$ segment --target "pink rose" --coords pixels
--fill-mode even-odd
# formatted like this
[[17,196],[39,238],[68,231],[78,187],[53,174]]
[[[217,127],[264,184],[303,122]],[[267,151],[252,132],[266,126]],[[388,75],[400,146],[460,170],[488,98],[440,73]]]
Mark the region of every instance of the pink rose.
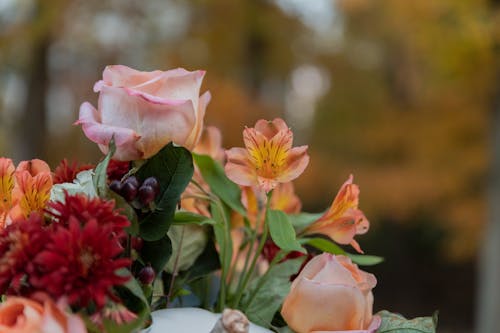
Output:
[[92,141],[98,144],[103,153],[107,153],[110,140],[114,134],[117,149],[113,159],[124,161],[150,158],[171,141],[190,150],[195,147],[201,135],[206,107],[211,97],[209,91],[199,96],[200,88],[205,72],[201,71],[190,72],[182,68],[166,71],[141,72],[122,65],[106,66],[103,75],[103,80],[98,81],[94,86],[94,92],[100,92],[97,111],[89,102],[81,104],[79,118],[76,124],[81,124],[85,135]]
[[63,311],[50,300],[46,300],[43,305],[39,303],[29,299],[18,297],[9,297],[6,302],[0,304],[0,333],[86,333],[87,331],[83,322],[78,316],[69,314]]
[[358,269],[357,265],[353,264],[350,259],[344,256],[338,256],[325,253],[315,257],[306,265],[292,284],[290,292],[284,302],[281,313],[290,328],[298,333],[329,332],[372,333],[376,331],[380,325],[381,319],[377,316],[372,316],[373,296],[371,290],[376,284],[375,276]]

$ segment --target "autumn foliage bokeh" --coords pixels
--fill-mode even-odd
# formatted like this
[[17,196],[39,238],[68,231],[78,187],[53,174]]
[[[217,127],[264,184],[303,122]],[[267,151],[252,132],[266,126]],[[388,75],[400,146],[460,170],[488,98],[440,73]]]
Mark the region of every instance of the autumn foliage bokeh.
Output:
[[[450,271],[465,272],[463,284],[472,284],[474,265],[486,218],[486,188],[491,147],[488,136],[499,72],[500,10],[495,1],[451,0],[400,1],[348,0],[303,2],[280,0],[237,1],[229,0],[159,1],[36,0],[26,1],[9,0],[0,5],[0,151],[2,156],[13,156],[15,160],[42,158],[54,165],[63,158],[76,159],[82,162],[95,161],[101,154],[72,124],[77,118],[78,106],[82,101],[96,102],[96,97],[89,88],[100,76],[105,65],[119,63],[146,70],[181,67],[208,70],[203,90],[210,89],[212,96],[205,123],[222,128],[224,147],[241,146],[241,130],[261,118],[282,117],[293,127],[297,144],[308,144],[312,162],[295,186],[306,211],[325,210],[342,182],[353,172],[360,186],[363,209],[370,220],[373,234],[367,236],[363,248],[366,252],[387,256],[388,266],[395,251],[411,253],[410,262],[420,254],[431,253],[429,261],[418,269],[422,275],[443,263]],[[471,326],[472,290],[470,285],[465,299],[443,298],[455,306],[449,312],[466,313],[460,320]],[[419,282],[437,290],[447,274],[443,272],[430,282],[424,278]],[[383,244],[388,230],[392,230],[393,245]],[[427,309],[440,303],[426,300]],[[410,309],[418,309],[420,302],[414,302]],[[409,241],[399,239],[408,236]]]

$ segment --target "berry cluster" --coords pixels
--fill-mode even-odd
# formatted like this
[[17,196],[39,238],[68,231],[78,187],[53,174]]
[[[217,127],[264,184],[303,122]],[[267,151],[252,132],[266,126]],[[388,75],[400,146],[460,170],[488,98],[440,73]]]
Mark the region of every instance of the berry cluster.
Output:
[[139,179],[133,175],[128,177],[124,181],[114,180],[112,181],[109,186],[111,190],[122,196],[127,202],[133,203],[141,207],[146,207],[154,201],[160,190],[159,181],[154,177],[149,177],[144,180],[141,185]]

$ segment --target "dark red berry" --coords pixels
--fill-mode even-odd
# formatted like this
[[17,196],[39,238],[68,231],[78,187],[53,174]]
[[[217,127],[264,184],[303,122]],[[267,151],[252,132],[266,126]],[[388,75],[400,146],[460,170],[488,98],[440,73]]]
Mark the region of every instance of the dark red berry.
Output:
[[145,206],[152,202],[155,199],[156,195],[154,190],[151,186],[145,185],[144,184],[139,188],[137,196],[140,203]]
[[136,198],[138,191],[137,187],[135,186],[130,182],[124,182],[122,185],[121,193],[120,193],[125,200],[129,202],[130,202]]
[[155,277],[155,273],[153,268],[149,265],[144,267],[139,271],[138,278],[141,283],[145,285],[151,284],[154,281]]
[[134,187],[137,188],[139,188],[140,184],[137,178],[133,175],[128,177],[124,180],[124,184],[129,183]]
[[116,193],[120,194],[122,189],[122,185],[120,181],[118,180],[114,180],[110,183],[109,188]]
[[142,186],[150,186],[154,191],[156,196],[159,194],[160,190],[160,186],[158,180],[154,177],[148,177],[143,181]]
[[132,237],[131,240],[131,247],[137,251],[140,251],[142,249],[143,243],[143,239],[139,237]]

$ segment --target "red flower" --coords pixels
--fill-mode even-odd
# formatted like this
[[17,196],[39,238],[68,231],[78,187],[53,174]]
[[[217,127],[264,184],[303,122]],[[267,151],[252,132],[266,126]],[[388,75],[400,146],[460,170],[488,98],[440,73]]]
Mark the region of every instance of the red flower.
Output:
[[82,194],[71,195],[66,193],[65,198],[65,202],[53,202],[49,203],[49,212],[57,222],[68,225],[71,217],[73,217],[83,225],[89,221],[96,220],[100,226],[111,225],[112,227],[112,231],[120,237],[124,235],[123,228],[128,227],[130,224],[129,220],[115,209],[115,205],[114,201],[106,201],[100,198],[90,198]]
[[28,295],[33,291],[31,287],[27,282],[27,277],[34,271],[33,259],[45,246],[49,238],[47,231],[42,226],[43,222],[42,218],[37,214],[31,214],[29,219],[25,219],[10,225],[0,231],[0,294]]
[[115,180],[120,180],[129,172],[130,168],[130,162],[126,161],[119,161],[111,159],[108,165],[107,170],[107,176],[110,181]]
[[90,164],[78,165],[77,161],[72,161],[70,165],[67,159],[63,159],[60,163],[56,168],[54,172],[53,179],[53,184],[68,183],[72,183],[75,178],[79,172],[86,170],[93,169],[94,165]]
[[54,224],[50,234],[50,238],[43,251],[33,259],[37,269],[29,276],[29,282],[34,288],[45,291],[55,299],[65,296],[70,305],[85,307],[93,302],[99,310],[105,305],[108,298],[118,300],[112,291],[112,287],[124,284],[129,278],[117,275],[117,270],[130,266],[130,260],[125,258],[118,258],[124,252],[112,230],[114,225],[108,224],[101,225],[96,218],[92,218],[82,224],[76,216],[70,216],[66,226],[62,224]]

